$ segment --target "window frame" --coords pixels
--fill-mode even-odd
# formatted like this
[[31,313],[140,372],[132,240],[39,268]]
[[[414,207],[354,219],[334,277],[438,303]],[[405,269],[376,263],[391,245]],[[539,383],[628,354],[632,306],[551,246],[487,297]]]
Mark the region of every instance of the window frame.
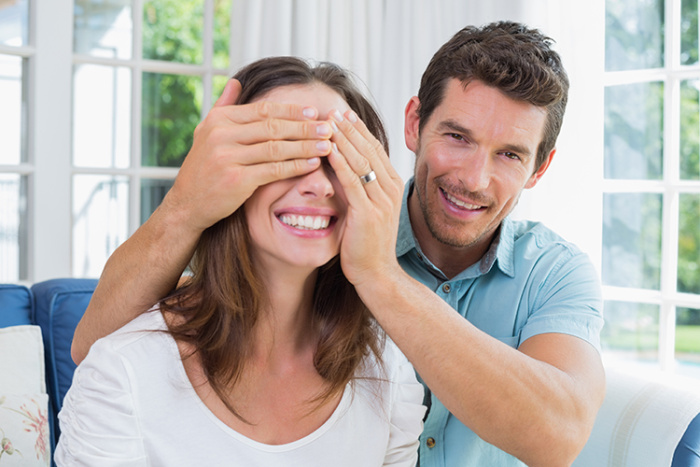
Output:
[[680,145],[681,127],[680,122],[681,82],[690,79],[700,79],[700,65],[681,65],[681,0],[665,0],[664,64],[662,68],[625,71],[604,72],[604,87],[642,83],[659,82],[664,83],[663,106],[663,174],[660,180],[624,180],[606,179],[603,175],[602,190],[603,194],[619,193],[658,194],[662,195],[661,246],[661,278],[659,290],[654,290],[603,285],[603,299],[608,300],[659,306],[659,326],[658,363],[661,371],[675,373],[678,366],[675,357],[676,317],[677,307],[700,308],[700,295],[677,292],[678,268],[678,245],[680,220],[679,211],[681,194],[700,194],[700,180],[680,180]]
[[[129,182],[128,221],[127,235],[131,235],[141,223],[141,179],[159,179],[174,180],[178,168],[141,166],[141,82],[143,72],[195,75],[202,79],[203,94],[201,114],[202,118],[213,104],[212,93],[214,76],[229,76],[228,69],[213,68],[213,44],[214,0],[204,0],[203,64],[193,65],[142,59],[142,0],[132,0],[132,57],[128,59],[109,59],[74,53],[74,0],[29,0],[28,44],[19,47],[0,45],[0,54],[19,57],[27,61],[22,91],[26,94],[26,137],[24,145],[25,159],[18,164],[0,165],[0,172],[27,177],[27,237],[21,246],[25,267],[20,267],[18,283],[28,284],[58,277],[73,277],[73,176],[86,174],[128,177]],[[130,163],[128,168],[107,168],[75,167],[73,163],[73,131],[71,118],[73,106],[73,79],[75,67],[84,64],[128,68],[131,74],[131,126]]]

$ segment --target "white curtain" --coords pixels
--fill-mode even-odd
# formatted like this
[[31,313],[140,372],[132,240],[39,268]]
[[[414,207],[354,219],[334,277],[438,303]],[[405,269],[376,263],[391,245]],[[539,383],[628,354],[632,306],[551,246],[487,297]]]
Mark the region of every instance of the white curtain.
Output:
[[333,61],[352,70],[365,84],[381,113],[389,133],[392,162],[402,177],[407,180],[413,173],[414,156],[405,146],[403,136],[403,110],[410,97],[417,94],[421,75],[433,53],[458,30],[468,24],[480,25],[491,21],[509,19],[523,22],[556,39],[556,48],[561,54],[572,82],[570,101],[554,164],[538,186],[524,195],[514,215],[543,221],[581,246],[597,263],[600,252],[600,217],[602,211],[599,192],[602,169],[602,96],[604,0],[584,2],[563,2],[557,0],[368,0],[233,0],[232,23],[233,50],[231,66],[235,69],[260,57],[275,55],[295,55],[315,60]]

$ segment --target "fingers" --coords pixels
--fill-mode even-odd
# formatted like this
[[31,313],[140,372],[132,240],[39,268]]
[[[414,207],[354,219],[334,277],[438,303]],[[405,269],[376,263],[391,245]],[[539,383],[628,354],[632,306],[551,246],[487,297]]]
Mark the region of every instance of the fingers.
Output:
[[304,175],[317,169],[321,162],[319,156],[307,159],[297,159],[259,164],[248,167],[250,176],[258,182],[258,186],[273,182],[278,180],[296,177]]
[[[347,174],[347,183],[352,184],[348,187],[353,191],[359,186],[371,198],[376,198],[382,196],[384,190],[391,187],[395,181],[393,175],[395,173],[381,144],[358,118],[354,112],[348,111],[344,116],[335,110],[329,115],[338,130],[334,134],[332,140],[336,145],[346,162],[335,161],[340,167],[335,172],[343,172],[350,169],[355,180],[351,180],[350,174]],[[366,176],[373,171],[377,180],[367,181],[363,184],[360,177]],[[335,157],[329,157],[330,162],[334,162]]]
[[331,151],[332,147],[328,140],[314,141],[299,141],[269,140],[254,144],[240,146],[238,150],[239,155],[238,158],[240,163],[244,165],[251,165],[263,163],[278,162],[288,161],[292,159],[301,159],[305,160],[328,155]]
[[214,105],[216,107],[220,107],[228,105],[234,105],[241,91],[241,84],[238,80],[234,79],[230,79],[226,84],[224,89],[220,97],[219,97]]
[[[368,140],[360,135],[358,133],[353,124],[352,120],[346,118],[336,110],[329,115],[339,130],[334,135],[333,140],[337,145],[339,150],[346,158],[350,166],[359,176],[369,173],[372,169],[369,159],[372,149]],[[351,115],[356,124],[359,122],[354,113],[347,115]]]
[[267,120],[254,122],[233,127],[231,137],[236,139],[240,144],[253,144],[259,142],[273,140],[286,140],[290,141],[311,140],[328,140],[332,135],[332,128],[328,122],[320,121],[307,121],[303,122],[278,119],[269,119]]
[[231,120],[242,124],[271,119],[292,120],[298,121],[311,120],[315,120],[318,116],[318,112],[314,107],[291,104],[285,104],[268,101],[260,101],[236,106],[229,109],[231,112]]

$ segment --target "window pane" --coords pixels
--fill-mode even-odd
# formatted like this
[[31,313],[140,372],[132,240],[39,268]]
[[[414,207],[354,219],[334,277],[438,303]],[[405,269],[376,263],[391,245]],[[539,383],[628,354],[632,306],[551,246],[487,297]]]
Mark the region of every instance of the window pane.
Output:
[[142,111],[142,165],[147,166],[156,166],[179,167],[193,142],[193,132],[201,117],[202,89],[201,77],[165,74],[143,73]]
[[699,117],[700,87],[700,80],[681,81],[681,99],[680,112],[681,110],[680,129],[681,133],[680,138],[681,150],[680,159],[680,175],[681,179],[692,180],[696,180],[700,179],[699,151],[700,143],[700,121]]
[[0,141],[2,141],[2,150],[0,150],[0,164],[18,164],[26,159],[24,151],[25,108],[23,94],[23,80],[26,75],[23,71],[25,61],[19,57],[0,55]]
[[27,279],[27,232],[26,227],[27,223],[26,212],[26,178],[17,174],[0,174],[0,259],[0,283],[16,282]]
[[230,34],[231,4],[231,0],[215,0],[214,23],[214,44],[213,63],[214,67],[225,69],[229,67],[229,48]]
[[615,71],[664,67],[664,0],[606,0],[606,71]]
[[678,290],[681,292],[700,294],[700,195],[696,194],[681,194],[679,206],[680,212],[679,238],[678,279]]
[[76,175],[73,179],[73,263],[72,268],[74,277],[95,277],[99,276],[109,255],[127,238],[128,226],[128,179],[124,177],[116,177],[97,175]]
[[656,82],[606,87],[605,93],[605,179],[658,179],[662,178],[663,152],[663,83]]
[[625,194],[605,194],[604,199],[602,280],[605,285],[659,290],[660,286],[662,200],[661,195],[639,193]]
[[227,82],[230,78],[226,76],[218,75],[214,75],[212,79],[212,88],[213,94],[212,103],[216,102],[223,92],[224,89]]
[[689,376],[700,377],[700,309],[682,308],[678,308],[676,314],[676,332],[675,351],[676,359],[679,364],[678,372]]
[[682,10],[681,15],[681,65],[692,65],[698,63],[698,0],[682,0],[681,5]]
[[15,0],[7,2],[0,2],[0,44],[15,46],[23,46],[28,44],[28,0]]
[[172,186],[175,180],[153,179],[143,179],[141,182],[141,209],[140,213],[141,225],[145,222],[160,204],[168,191]]
[[659,327],[659,307],[655,305],[615,301],[606,301],[604,305],[605,325],[601,333],[601,342],[604,350],[613,353],[618,357],[640,361],[653,362],[658,362]]
[[143,58],[193,64],[201,64],[203,60],[202,32],[203,28],[203,0],[145,0],[143,10]]
[[74,13],[74,49],[76,53],[88,54],[101,57],[128,59],[132,57],[132,33],[133,29],[131,0],[75,0]]
[[74,68],[73,105],[73,164],[78,167],[125,168],[129,166],[131,149],[130,113],[131,109],[131,71],[125,68],[91,65],[81,65]]

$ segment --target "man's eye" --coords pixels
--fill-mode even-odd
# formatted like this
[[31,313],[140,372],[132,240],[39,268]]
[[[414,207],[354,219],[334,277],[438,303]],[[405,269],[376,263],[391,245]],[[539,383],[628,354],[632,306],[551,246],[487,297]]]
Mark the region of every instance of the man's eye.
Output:
[[460,141],[464,140],[463,136],[459,134],[454,133],[450,133],[447,135],[454,139]]
[[505,152],[503,153],[507,158],[515,160],[520,160],[521,158],[517,154],[510,152]]

